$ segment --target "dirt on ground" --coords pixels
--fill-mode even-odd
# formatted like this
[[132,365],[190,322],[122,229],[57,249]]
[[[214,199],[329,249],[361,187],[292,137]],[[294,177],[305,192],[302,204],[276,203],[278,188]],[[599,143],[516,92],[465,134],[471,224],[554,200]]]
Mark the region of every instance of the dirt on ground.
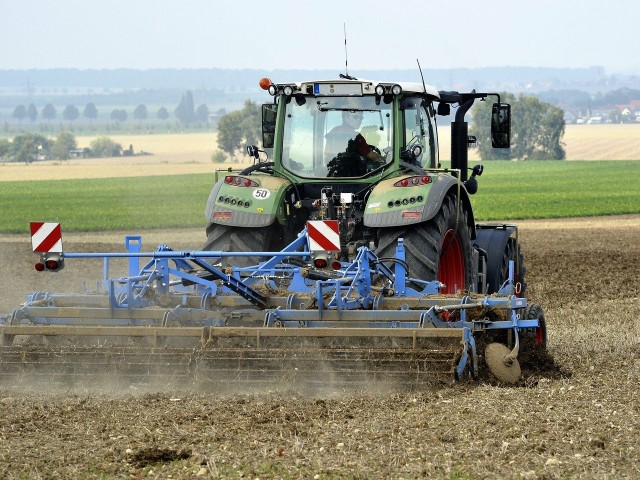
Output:
[[[525,255],[529,300],[543,306],[548,324],[549,349],[554,360],[546,370],[529,375],[516,387],[503,386],[489,378],[422,390],[388,391],[372,388],[357,393],[336,391],[306,394],[295,388],[256,391],[242,394],[183,391],[139,392],[132,388],[119,391],[46,391],[34,384],[28,389],[11,385],[0,385],[0,478],[450,478],[457,479],[490,478],[558,479],[565,478],[640,478],[640,285],[640,216],[520,222],[520,237]],[[28,237],[0,236],[0,312],[5,314],[23,302],[27,293],[38,291],[82,291],[83,281],[91,289],[103,271],[101,261],[68,261],[64,271],[52,275],[36,274]],[[67,251],[121,251],[122,235],[89,234],[64,237]],[[199,248],[205,239],[200,231],[143,232],[143,242],[152,250],[160,242],[178,248]]]

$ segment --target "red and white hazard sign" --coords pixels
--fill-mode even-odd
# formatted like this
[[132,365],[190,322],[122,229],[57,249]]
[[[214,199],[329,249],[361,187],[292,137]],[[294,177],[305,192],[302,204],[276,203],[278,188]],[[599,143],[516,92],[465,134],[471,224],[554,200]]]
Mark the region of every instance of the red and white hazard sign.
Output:
[[33,251],[39,253],[62,253],[62,237],[61,228],[59,223],[43,222],[31,222],[30,225]]
[[336,220],[323,220],[319,221],[307,221],[307,229],[310,251],[340,251],[340,241],[338,221]]

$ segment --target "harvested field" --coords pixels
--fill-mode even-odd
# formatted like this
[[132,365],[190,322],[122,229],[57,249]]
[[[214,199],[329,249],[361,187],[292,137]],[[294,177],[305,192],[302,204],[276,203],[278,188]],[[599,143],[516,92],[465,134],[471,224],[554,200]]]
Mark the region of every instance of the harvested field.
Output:
[[[249,157],[242,155],[234,159],[237,163],[213,164],[210,157],[217,148],[217,132],[204,133],[136,135],[117,135],[110,137],[127,149],[131,144],[136,152],[144,151],[152,154],[144,156],[40,162],[28,165],[13,163],[0,164],[0,181],[12,181],[33,180],[45,178],[52,179],[101,178],[199,173],[210,173],[217,168],[247,166],[252,163]],[[567,160],[640,160],[640,124],[619,125],[605,124],[601,125],[567,125],[563,139]],[[450,157],[450,126],[439,126],[440,158],[446,162]],[[95,137],[78,137],[78,146],[87,147]],[[469,161],[479,162],[478,149],[469,149]]]
[[[544,306],[549,327],[550,349],[560,369],[529,376],[519,387],[504,387],[486,380],[476,384],[468,382],[427,391],[376,391],[372,388],[362,393],[329,392],[305,396],[293,386],[283,391],[264,391],[238,395],[207,392],[163,391],[153,393],[77,391],[42,392],[36,384],[30,392],[8,385],[0,386],[0,478],[518,478],[539,479],[572,478],[640,478],[640,327],[639,316],[640,241],[640,215],[615,217],[520,222],[529,286],[529,300]],[[0,312],[6,313],[31,291],[78,289],[79,282],[100,276],[101,266],[69,263],[62,273],[46,276],[35,273],[28,239],[3,234],[1,251]],[[68,250],[107,251],[121,245],[121,235],[67,235]],[[204,239],[201,231],[145,233],[146,244],[166,243],[177,248],[197,248]]]

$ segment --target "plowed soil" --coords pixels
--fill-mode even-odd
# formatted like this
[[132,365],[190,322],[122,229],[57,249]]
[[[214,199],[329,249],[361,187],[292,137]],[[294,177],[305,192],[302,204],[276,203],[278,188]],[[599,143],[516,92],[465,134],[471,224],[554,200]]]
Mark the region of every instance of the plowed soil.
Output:
[[[37,386],[0,385],[0,478],[516,478],[539,479],[584,478],[640,478],[640,240],[640,215],[618,217],[521,222],[520,238],[525,252],[529,300],[544,307],[548,325],[549,348],[553,358],[541,372],[527,373],[520,385],[508,388],[484,376],[478,384],[470,381],[427,390],[393,391],[371,388],[363,392],[328,392],[304,394],[293,385],[288,389],[237,394],[182,391],[137,392],[134,388],[121,391],[44,391]],[[95,282],[102,269],[100,261],[69,261],[64,271],[54,275],[35,274],[28,239],[0,235],[0,313],[7,313],[33,291],[82,291],[81,282]],[[98,235],[69,235],[65,242],[67,251],[120,251],[122,235]],[[152,249],[160,242],[179,248],[199,248],[204,239],[201,232],[144,232],[143,241]]]

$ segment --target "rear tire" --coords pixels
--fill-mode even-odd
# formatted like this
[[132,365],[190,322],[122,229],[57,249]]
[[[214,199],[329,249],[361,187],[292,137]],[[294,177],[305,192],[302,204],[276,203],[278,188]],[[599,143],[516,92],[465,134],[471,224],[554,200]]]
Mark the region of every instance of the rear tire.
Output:
[[[274,225],[256,228],[236,227],[211,223],[207,227],[206,231],[207,235],[207,240],[202,250],[209,251],[241,252],[262,251],[279,251],[281,247],[278,240],[280,238]],[[267,257],[255,256],[249,256],[245,257],[227,257],[227,263],[240,267],[255,265],[267,259]]]
[[381,258],[394,258],[398,238],[404,238],[405,253],[409,276],[426,281],[438,280],[447,286],[440,293],[454,293],[458,290],[469,289],[472,283],[472,253],[470,233],[467,221],[467,213],[462,203],[458,214],[456,210],[456,202],[453,195],[447,195],[443,200],[440,210],[432,219],[426,222],[399,227],[379,229],[376,255]]

